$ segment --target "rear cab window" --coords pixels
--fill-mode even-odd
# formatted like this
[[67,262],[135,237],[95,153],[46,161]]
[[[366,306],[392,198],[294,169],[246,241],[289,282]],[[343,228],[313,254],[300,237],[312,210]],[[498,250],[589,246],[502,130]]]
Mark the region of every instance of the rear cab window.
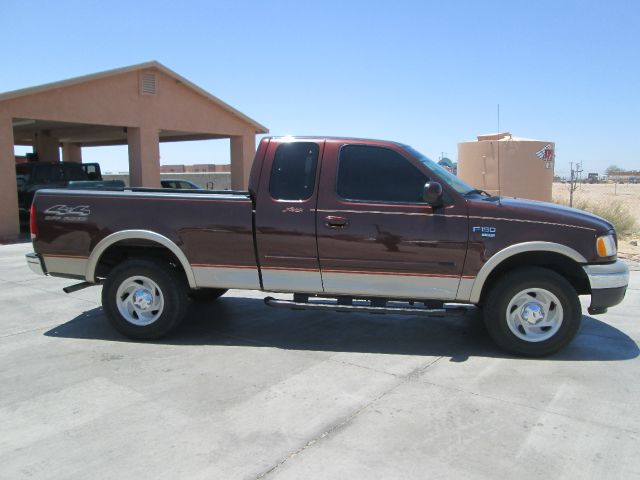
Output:
[[87,175],[85,171],[80,164],[63,164],[62,168],[64,175],[64,180],[69,181],[84,181],[88,180]]
[[291,142],[281,144],[276,150],[269,183],[269,192],[272,198],[278,200],[301,201],[309,199],[314,193],[319,149],[318,143],[312,142]]
[[55,164],[40,164],[34,166],[33,177],[33,183],[37,184],[60,183],[64,181],[62,169],[59,165]]

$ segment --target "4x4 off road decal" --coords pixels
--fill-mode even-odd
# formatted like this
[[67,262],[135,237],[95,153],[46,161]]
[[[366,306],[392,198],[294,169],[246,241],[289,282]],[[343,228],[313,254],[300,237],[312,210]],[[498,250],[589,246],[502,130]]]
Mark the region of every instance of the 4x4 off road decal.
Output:
[[70,223],[79,223],[86,222],[91,212],[90,207],[87,205],[72,206],[64,205],[55,205],[44,210],[44,220],[49,220],[60,221]]

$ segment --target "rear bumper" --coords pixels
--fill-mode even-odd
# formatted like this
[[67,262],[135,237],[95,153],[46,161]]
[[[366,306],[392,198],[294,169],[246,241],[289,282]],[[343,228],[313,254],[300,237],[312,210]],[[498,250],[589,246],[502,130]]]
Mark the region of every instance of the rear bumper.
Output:
[[585,265],[583,268],[588,276],[591,288],[591,304],[588,311],[593,314],[602,313],[606,312],[607,308],[621,303],[624,298],[629,280],[629,271],[627,266],[622,260],[617,260],[615,263],[599,265]]
[[42,257],[36,253],[29,253],[25,255],[27,264],[31,270],[35,273],[39,275],[46,275],[47,273]]

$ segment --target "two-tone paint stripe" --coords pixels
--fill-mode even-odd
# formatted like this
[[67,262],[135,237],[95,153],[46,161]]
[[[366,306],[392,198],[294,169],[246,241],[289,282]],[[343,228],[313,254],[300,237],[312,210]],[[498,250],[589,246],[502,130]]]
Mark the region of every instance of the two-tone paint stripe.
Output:
[[[292,267],[274,267],[266,266],[261,269],[262,273],[264,290],[274,291],[346,295],[361,295],[384,296],[403,298],[430,298],[448,300],[456,300],[461,284],[473,281],[475,277],[446,274],[438,274],[415,272],[396,272],[375,270],[319,269]],[[191,265],[197,287],[252,289],[260,290],[260,284],[257,267],[253,265],[241,265],[195,263]],[[88,257],[61,254],[51,255],[44,254],[43,258],[48,271],[57,273],[84,277],[86,272]]]
[[381,211],[375,210],[344,210],[316,209],[315,211],[320,213],[367,214],[393,215],[408,216],[442,217],[453,218],[459,218],[473,220],[482,220],[497,221],[514,222],[538,224],[565,227],[582,229],[592,231],[597,231],[590,227],[538,220],[495,217],[458,215],[454,214],[433,213],[413,212]]

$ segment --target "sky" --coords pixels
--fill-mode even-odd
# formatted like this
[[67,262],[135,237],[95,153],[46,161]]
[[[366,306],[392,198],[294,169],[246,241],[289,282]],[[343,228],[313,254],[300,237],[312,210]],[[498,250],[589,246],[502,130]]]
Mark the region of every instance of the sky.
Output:
[[[275,135],[331,135],[379,138],[410,144],[435,160],[443,154],[457,161],[457,144],[502,129],[519,136],[556,142],[556,173],[567,173],[571,162],[582,162],[584,170],[602,172],[613,163],[625,169],[640,169],[640,2],[636,1],[402,1],[202,1],[30,1],[0,0],[0,17],[6,19],[0,32],[1,57],[0,91],[8,91],[156,59],[265,126]],[[228,140],[161,145],[161,163],[229,163]],[[83,161],[99,161],[105,170],[128,170],[126,147],[83,148]]]

